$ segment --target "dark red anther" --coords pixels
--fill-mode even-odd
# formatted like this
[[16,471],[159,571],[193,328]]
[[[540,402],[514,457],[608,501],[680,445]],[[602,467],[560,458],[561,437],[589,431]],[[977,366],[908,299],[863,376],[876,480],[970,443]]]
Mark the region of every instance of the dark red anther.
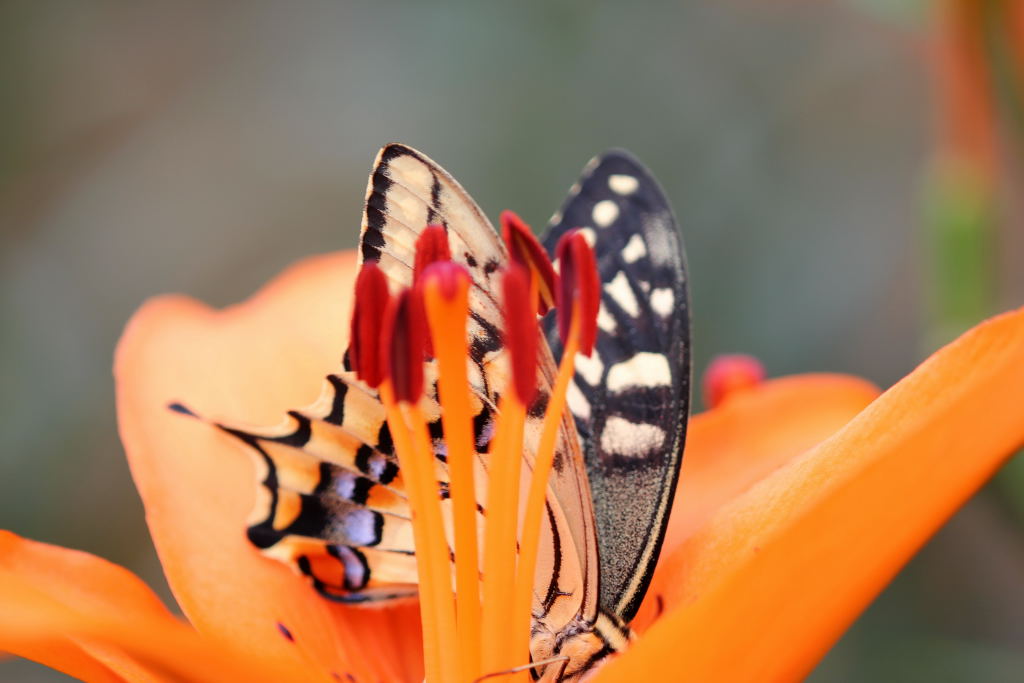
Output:
[[375,261],[365,261],[357,278],[355,289],[355,299],[352,316],[349,353],[349,360],[358,377],[372,387],[376,388],[381,383],[383,376],[382,360],[380,356],[380,342],[384,318],[387,310],[390,298],[386,276]]
[[594,252],[580,231],[574,230],[568,232],[560,239],[556,249],[556,255],[560,264],[560,285],[558,289],[557,312],[559,331],[563,346],[567,341],[574,312],[574,305],[578,301],[581,318],[579,352],[590,357],[596,339],[597,327],[597,319],[600,303],[600,284]]
[[391,381],[396,400],[411,403],[417,402],[423,393],[423,367],[426,325],[423,319],[423,306],[416,290],[406,289],[393,299],[386,316],[380,342],[385,374]]
[[417,239],[415,247],[415,256],[413,278],[414,283],[418,282],[427,266],[435,262],[452,260],[448,239],[447,230],[444,225],[434,224],[426,227]]
[[535,310],[530,301],[530,274],[526,267],[514,261],[504,274],[502,282],[505,323],[504,343],[510,354],[514,390],[519,401],[524,405],[529,406],[534,398],[537,386],[537,366],[538,328]]
[[761,384],[765,378],[765,368],[757,358],[743,354],[728,354],[718,356],[712,360],[704,374],[704,395],[706,408],[715,408],[731,396],[739,394]]
[[[426,226],[417,239],[415,247],[415,256],[413,272],[413,287],[418,286],[427,268],[434,263],[451,261],[451,254],[448,240],[447,229],[444,225],[433,224]],[[434,356],[432,339],[429,334],[425,332],[425,351],[427,355]],[[422,305],[422,297],[417,296],[417,305]],[[420,317],[425,321],[425,312]]]
[[557,278],[547,253],[538,241],[530,228],[514,212],[507,210],[500,215],[503,238],[509,251],[511,260],[525,267],[538,278],[538,314],[543,315],[555,305]]

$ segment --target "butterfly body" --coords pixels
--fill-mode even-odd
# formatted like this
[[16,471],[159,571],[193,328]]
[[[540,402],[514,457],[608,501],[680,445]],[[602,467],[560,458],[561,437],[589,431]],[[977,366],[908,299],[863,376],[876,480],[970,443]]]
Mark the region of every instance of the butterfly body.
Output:
[[[569,411],[561,421],[544,512],[536,574],[530,647],[533,662],[558,660],[532,673],[545,680],[574,680],[610,653],[625,649],[631,636],[627,625],[641,602],[657,558],[677,480],[689,402],[689,340],[686,280],[676,224],[663,193],[646,170],[626,153],[612,152],[593,160],[553,221],[545,242],[549,249],[568,230],[581,227],[595,248],[602,285],[595,356],[577,356],[576,374],[568,393]],[[417,580],[409,500],[380,397],[346,368],[328,377],[321,400],[303,411],[293,411],[277,429],[255,431],[219,425],[255,453],[261,488],[249,527],[249,539],[266,554],[297,567],[327,599],[367,605],[415,596]],[[450,175],[426,156],[401,144],[382,148],[368,183],[360,247],[361,259],[376,261],[394,290],[411,285],[417,236],[429,223],[446,226],[452,259],[466,268],[471,278],[467,340],[480,515],[485,515],[489,445],[499,411],[500,393],[509,383],[509,359],[502,342],[503,319],[498,276],[508,262],[507,251],[479,207]],[[544,405],[550,394],[561,349],[552,314],[543,321],[549,342],[538,349],[537,398],[529,410],[524,431],[523,477],[533,470]],[[443,500],[448,483],[446,450],[436,387],[437,364],[425,361],[426,395],[421,402],[435,450],[435,472]]]

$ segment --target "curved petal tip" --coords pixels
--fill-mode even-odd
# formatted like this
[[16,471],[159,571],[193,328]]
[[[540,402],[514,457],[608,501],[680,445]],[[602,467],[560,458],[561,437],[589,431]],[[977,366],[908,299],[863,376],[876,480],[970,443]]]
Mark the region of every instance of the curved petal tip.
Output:
[[831,437],[809,451],[793,457],[718,509],[663,561],[675,571],[684,594],[677,607],[659,619],[630,651],[603,669],[601,680],[633,680],[637,672],[656,672],[652,680],[788,681],[801,679],[921,545],[1024,441],[1024,308],[987,321],[944,348],[884,394]]

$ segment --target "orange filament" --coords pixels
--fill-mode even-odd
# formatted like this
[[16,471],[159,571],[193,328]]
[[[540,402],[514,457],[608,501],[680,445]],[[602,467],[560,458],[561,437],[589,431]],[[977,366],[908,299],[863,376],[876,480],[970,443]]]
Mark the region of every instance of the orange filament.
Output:
[[[513,593],[510,589],[514,584],[516,573],[516,531],[518,520],[519,487],[523,448],[523,430],[527,408],[518,400],[513,391],[508,391],[502,396],[499,408],[500,414],[489,452],[489,481],[486,510],[486,524],[484,546],[483,594],[483,664],[486,671],[504,670],[521,663],[525,652],[516,653],[513,648],[516,640],[508,634],[520,624],[512,615]],[[522,626],[528,630],[530,622],[526,621]]]
[[[527,391],[521,385],[523,378],[518,377],[510,383],[501,399],[499,424],[492,442],[489,460],[490,483],[488,495],[483,584],[484,604],[488,607],[484,614],[484,663],[487,671],[497,671],[515,668],[529,652],[530,604],[524,611],[516,609],[514,586],[522,579],[523,565],[517,561],[517,533],[523,451],[523,434],[527,407],[524,401],[530,400],[536,392],[536,346],[533,342],[518,350],[530,354],[532,358],[516,360],[513,348],[518,340],[509,339],[505,346],[509,349],[514,377],[527,368],[530,374]],[[507,336],[537,334],[536,321],[532,314],[524,317],[509,315],[511,302],[505,301]],[[539,277],[529,276],[525,303],[527,311],[537,311]],[[506,298],[519,294],[509,284],[516,281],[515,266],[506,273],[504,292]],[[522,671],[513,673],[511,680],[527,680],[527,672]],[[531,587],[533,575],[530,571]]]
[[449,297],[442,284],[428,274],[424,284],[424,302],[438,364],[438,391],[445,437],[450,484],[449,491],[453,512],[456,577],[456,616],[459,634],[460,676],[462,680],[473,680],[482,673],[480,659],[481,624],[479,575],[480,571],[477,529],[477,518],[474,467],[476,456],[467,370],[468,348],[466,337],[469,279],[463,270],[462,276]]
[[[433,593],[435,626],[439,631],[439,642],[441,650],[442,674],[443,683],[453,683],[458,680],[458,652],[460,651],[452,592],[449,545],[445,534],[438,483],[438,470],[433,447],[422,411],[417,405],[409,405],[406,412],[412,432],[415,455],[419,469],[417,487],[422,487],[419,496],[424,503],[421,514],[426,528],[429,546],[425,551],[434,581],[425,588]],[[414,508],[414,522],[418,511]]]
[[403,407],[396,402],[389,378],[380,385],[379,391],[386,409],[389,428],[401,468],[406,475],[407,491],[411,508],[419,580],[426,680],[431,683],[457,683],[455,659],[458,646],[450,583],[450,571],[435,472],[433,451],[422,414],[418,407],[407,404]]

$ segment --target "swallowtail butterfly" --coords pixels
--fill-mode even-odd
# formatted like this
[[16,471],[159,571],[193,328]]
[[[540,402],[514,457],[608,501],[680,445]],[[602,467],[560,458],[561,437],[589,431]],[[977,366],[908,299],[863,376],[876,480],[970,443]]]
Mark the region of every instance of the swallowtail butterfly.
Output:
[[[564,232],[580,227],[595,250],[602,287],[595,352],[590,359],[579,355],[567,398],[572,416],[563,419],[548,496],[534,600],[531,652],[534,662],[567,654],[566,679],[577,677],[609,653],[623,648],[629,637],[628,625],[643,598],[659,553],[676,484],[685,435],[690,389],[689,315],[685,269],[677,225],[665,195],[648,171],[627,153],[613,150],[589,162],[551,223],[543,243],[550,253]],[[287,426],[257,432],[219,424],[253,451],[260,467],[260,493],[247,535],[267,555],[296,566],[324,597],[346,603],[377,603],[416,595],[417,576],[408,502],[383,407],[377,394],[346,369],[328,377],[320,401],[308,408],[290,412]],[[398,143],[381,149],[369,180],[360,242],[361,258],[376,260],[394,289],[411,284],[416,237],[428,224],[441,223],[447,227],[453,260],[466,267],[472,278],[469,327],[472,388],[476,398],[474,428],[478,451],[485,453],[498,403],[497,388],[506,386],[508,369],[495,276],[507,262],[506,250],[480,208],[448,173],[421,153]],[[529,467],[540,416],[561,350],[553,313],[543,320],[550,348],[541,348],[540,393],[528,419],[524,461]],[[428,361],[426,409],[435,443],[442,496],[446,485],[445,457],[436,391]]]

